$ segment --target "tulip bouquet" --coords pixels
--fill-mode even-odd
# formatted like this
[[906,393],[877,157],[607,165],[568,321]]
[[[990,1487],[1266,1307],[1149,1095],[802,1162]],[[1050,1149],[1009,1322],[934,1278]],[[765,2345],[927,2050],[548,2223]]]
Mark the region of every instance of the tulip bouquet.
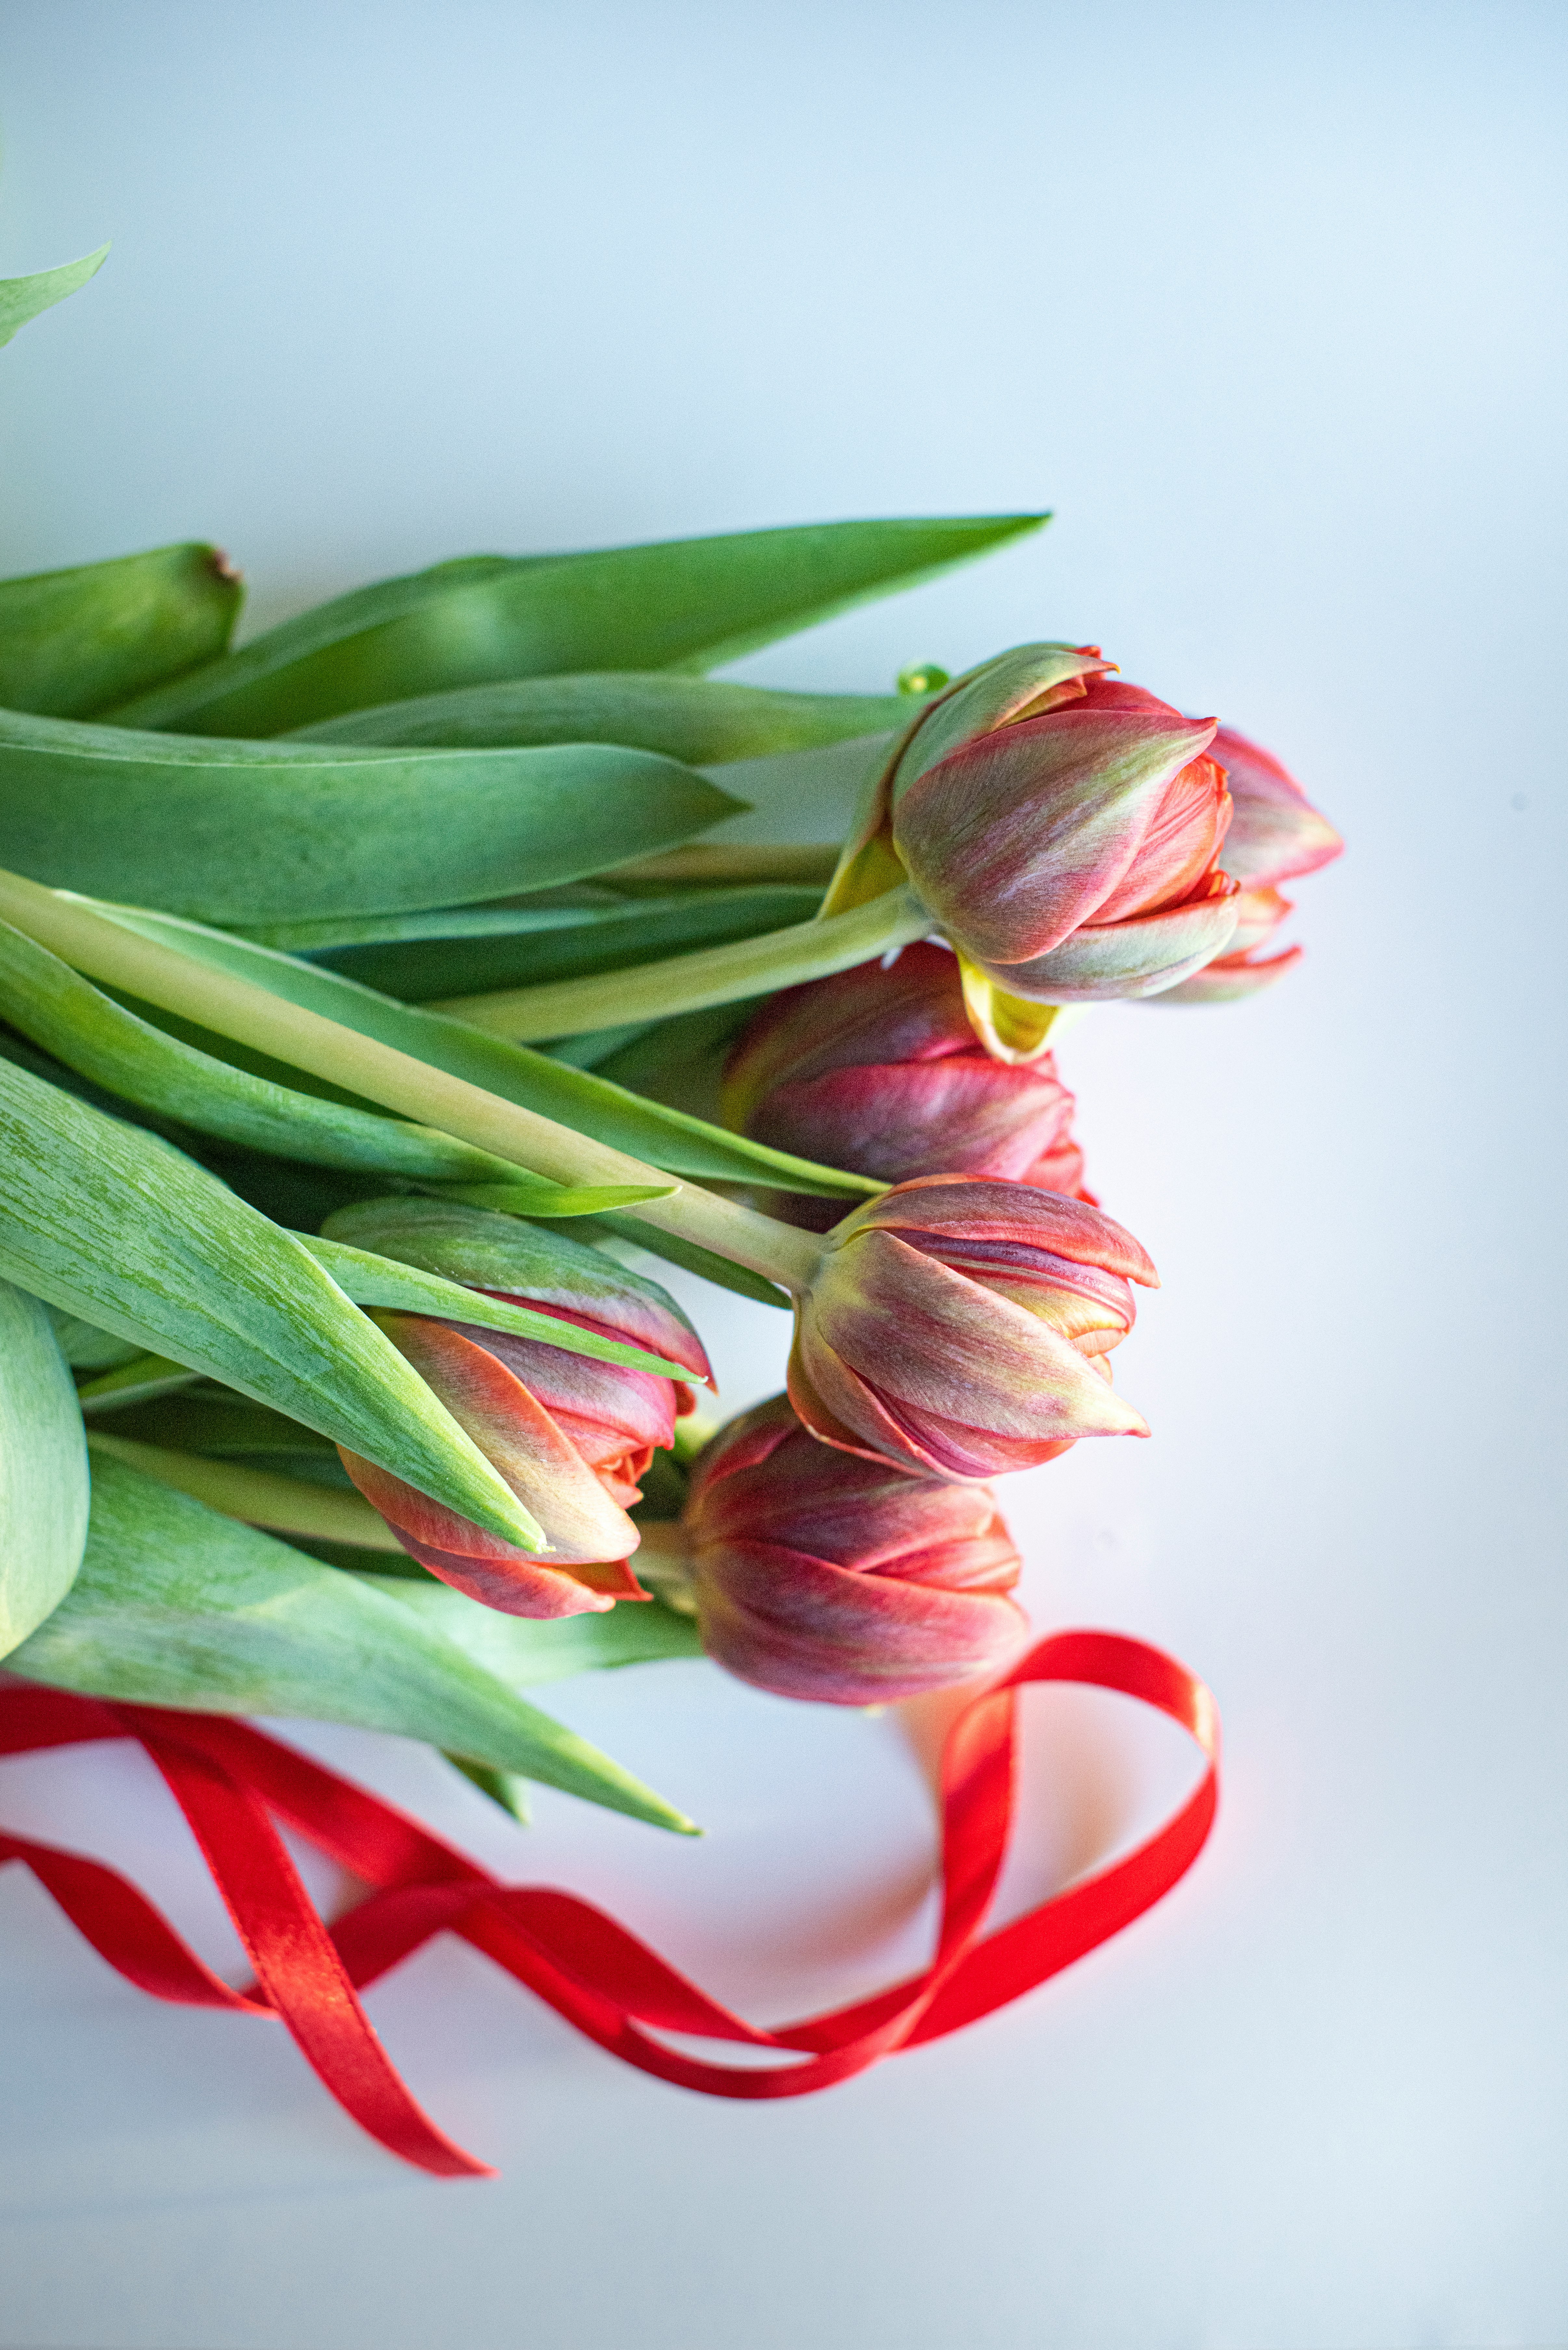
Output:
[[[1095,646],[1028,643],[956,678],[916,669],[886,695],[762,691],[707,673],[794,630],[1012,541],[1044,515],[846,523],[538,557],[471,556],[348,594],[232,650],[242,582],[213,548],[186,545],[0,584],[0,1648],[18,1745],[130,1723],[172,1769],[238,1770],[227,1719],[258,1712],[369,1725],[427,1742],[519,1817],[531,1779],[677,1831],[685,1812],[522,1694],[570,1672],[697,1655],[784,1697],[857,1706],[1041,1675],[992,1481],[1096,1437],[1147,1433],[1110,1375],[1152,1263],[1092,1191],[1051,1043],[1071,1008],[1112,999],[1216,1003],[1272,985],[1301,951],[1268,951],[1289,909],[1279,886],[1335,856],[1339,839],[1270,754],[1130,684]],[[719,1425],[702,1336],[658,1276],[666,1264],[794,1316],[786,1394]],[[849,778],[835,839],[758,847],[719,834],[760,783],[784,803]],[[0,338],[86,281],[99,256],[0,287]]]

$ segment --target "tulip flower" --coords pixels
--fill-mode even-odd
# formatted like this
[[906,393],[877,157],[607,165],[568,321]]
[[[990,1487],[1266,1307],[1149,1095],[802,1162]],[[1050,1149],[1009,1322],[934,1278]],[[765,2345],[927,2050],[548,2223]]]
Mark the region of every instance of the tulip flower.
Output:
[[[1074,1097],[1060,1082],[1049,1054],[1027,1066],[1004,1066],[979,1046],[970,1024],[956,957],[938,945],[922,941],[906,948],[888,969],[876,962],[777,993],[753,1015],[730,1051],[721,1095],[721,1115],[732,1128],[774,1148],[893,1182],[940,1172],[992,1175],[1067,1194],[1080,1191],[1083,1157],[1071,1134]],[[789,1219],[822,1231],[842,1210],[833,1202],[789,1196]]]
[[973,1482],[1054,1459],[1082,1437],[1148,1433],[1142,1418],[1113,1392],[1106,1356],[1133,1326],[1132,1282],[1157,1286],[1156,1272],[1138,1243],[1095,1207],[1035,1187],[985,1179],[931,1177],[899,1185],[856,1211],[825,1236],[822,1257],[798,1306],[788,1393],[803,1422],[826,1441],[948,1480]]
[[720,1664],[744,1680],[785,1696],[852,1705],[897,1699],[1001,1670],[1028,1638],[1028,1620],[1008,1594],[1019,1577],[1019,1558],[988,1488],[955,1486],[820,1445],[804,1430],[786,1399],[778,1396],[728,1425],[698,1459],[680,1524],[703,1647]]
[[[639,1545],[638,1530],[628,1514],[656,1448],[670,1445],[677,1418],[693,1408],[691,1390],[684,1383],[566,1351],[535,1338],[418,1314],[378,1310],[374,1317],[544,1527],[549,1549],[543,1555],[524,1552],[475,1526],[369,1461],[344,1451],[348,1474],[412,1555],[442,1579],[502,1612],[542,1617],[606,1610],[618,1598],[646,1597],[627,1561]],[[680,1363],[703,1382],[711,1377],[701,1339],[663,1289],[577,1243],[490,1211],[429,1201],[391,1200],[358,1204],[328,1219],[327,1234]]]
[[1234,932],[1236,882],[1218,863],[1231,808],[1222,770],[1210,753],[1218,722],[1189,719],[1147,692],[1116,681],[1096,648],[1043,644],[1015,649],[961,681],[914,721],[871,788],[823,911],[840,912],[906,879],[961,957],[971,1013],[983,1042],[1001,1057],[1030,1057],[1043,1046],[1050,1018],[1026,1007],[1151,994],[1175,984],[1224,951]]
[[1219,728],[1211,753],[1224,766],[1234,810],[1222,853],[1222,866],[1241,885],[1236,931],[1225,953],[1157,1000],[1176,1003],[1208,1003],[1241,999],[1272,984],[1302,958],[1299,945],[1267,958],[1258,955],[1293,910],[1277,885],[1319,868],[1343,852],[1343,840],[1282,764],[1269,754],[1230,728]]

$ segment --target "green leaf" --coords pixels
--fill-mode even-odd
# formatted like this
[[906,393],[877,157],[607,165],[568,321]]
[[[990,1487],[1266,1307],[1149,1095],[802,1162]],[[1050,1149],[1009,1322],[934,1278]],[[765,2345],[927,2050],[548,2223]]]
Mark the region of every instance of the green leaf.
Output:
[[535,1686],[588,1671],[651,1661],[701,1657],[703,1653],[695,1621],[657,1602],[619,1605],[607,1612],[542,1622],[503,1615],[438,1581],[384,1575],[369,1567],[357,1577],[443,1634],[476,1663],[511,1687]]
[[230,1390],[204,1385],[179,1392],[151,1392],[130,1399],[112,1423],[112,1432],[186,1453],[240,1458],[263,1457],[338,1468],[337,1451],[328,1439],[275,1410]]
[[370,1583],[317,1562],[105,1456],[94,1474],[90,1530],[81,1572],[69,1596],[7,1664],[32,1680],[115,1700],[191,1710],[302,1717],[391,1731],[528,1777],[653,1824],[690,1832],[687,1818],[593,1746],[519,1698],[441,1630]]
[[498,930],[406,943],[327,950],[319,959],[365,984],[410,1003],[621,971],[680,951],[761,935],[813,919],[824,893],[815,888],[772,888],[695,889],[597,911],[591,920],[506,934]]
[[139,934],[178,950],[210,967],[233,972],[286,999],[679,1176],[757,1184],[832,1197],[872,1197],[887,1187],[867,1178],[819,1166],[747,1140],[696,1118],[649,1101],[594,1075],[436,1014],[399,1003],[335,972],[234,937],[138,908],[104,905],[98,910]]
[[80,288],[98,272],[110,249],[107,243],[97,251],[82,258],[37,274],[0,280],[0,347],[9,342],[24,325]]
[[225,649],[243,600],[243,585],[224,556],[210,545],[181,544],[92,565],[0,581],[0,707],[66,718],[82,718],[209,660]]
[[88,1478],[82,1422],[70,1374],[56,1339],[48,1313],[39,1299],[0,1281],[0,1656],[7,1656],[52,1613],[69,1589],[81,1564],[88,1523]]
[[88,1434],[88,1451],[96,1471],[107,1458],[116,1460],[223,1514],[280,1534],[306,1537],[373,1552],[400,1552],[402,1544],[372,1506],[358,1492],[292,1478],[264,1469],[182,1452],[94,1428]]
[[160,1138],[107,1117],[12,1065],[0,1061],[0,1274],[68,1312],[254,1397],[369,1458],[463,1515],[527,1549],[539,1546],[539,1531],[493,1468],[375,1325],[358,1310],[304,1247]]
[[78,1388],[78,1401],[85,1416],[94,1418],[139,1406],[188,1388],[200,1375],[166,1357],[137,1352],[116,1368]]
[[137,1357],[137,1347],[78,1317],[51,1307],[47,1309],[57,1343],[66,1362],[74,1369],[96,1371],[128,1364]]
[[[631,1271],[607,1272],[603,1255],[572,1233],[480,1211],[485,1203],[429,1199],[391,1198],[356,1203],[328,1218],[322,1247],[334,1247],[346,1241],[353,1256],[373,1249],[370,1263],[384,1269],[371,1279],[388,1291],[383,1298],[364,1301],[396,1306],[402,1302],[385,1279],[388,1272],[423,1284],[442,1276],[432,1298],[457,1284],[461,1298],[488,1291],[552,1299],[570,1311],[619,1327],[637,1326],[639,1309],[652,1312],[653,1326],[677,1325],[698,1336],[680,1307],[660,1285]],[[672,1362],[556,1321],[552,1344],[685,1380],[693,1374]],[[527,1326],[552,1319],[490,1299],[498,1313],[523,1314]],[[419,1288],[410,1288],[408,1302],[413,1310],[452,1312],[452,1306],[416,1305]],[[642,1232],[642,1220],[603,1218],[596,1231],[625,1222]],[[547,1330],[526,1326],[523,1335],[547,1337]],[[460,1317],[482,1324],[486,1315],[470,1311]],[[512,1328],[512,1320],[496,1318],[489,1326]]]
[[[687,1270],[715,1285],[756,1302],[792,1311],[790,1294],[763,1275],[688,1240],[635,1218],[607,1215],[596,1220],[595,1235],[647,1253]],[[507,1191],[504,1187],[455,1188],[445,1196],[466,1203],[517,1216],[532,1215],[523,1194]]]
[[531,1815],[524,1781],[518,1774],[497,1770],[447,1752],[443,1757],[463,1777],[521,1826],[530,1825]]
[[633,672],[542,676],[392,702],[295,730],[296,739],[424,747],[477,747],[593,742],[642,747],[701,766],[823,745],[906,725],[923,705],[920,698],[906,695],[819,694],[774,691],[666,673]]
[[[555,1315],[521,1306],[422,1269],[417,1263],[400,1262],[339,1240],[299,1234],[300,1243],[326,1267],[342,1290],[358,1305],[461,1321],[478,1327],[509,1331],[574,1354],[683,1381],[691,1379],[691,1369],[641,1348],[600,1336]],[[505,1252],[490,1247],[485,1282],[490,1286],[527,1288],[521,1263],[506,1269],[500,1261]],[[432,1223],[443,1221],[441,1204],[434,1201],[398,1201],[394,1206],[407,1215],[428,1209]],[[378,1203],[366,1203],[366,1208],[344,1211],[361,1228]],[[447,1211],[444,1223],[456,1223],[460,1211]],[[546,1245],[541,1242],[532,1253],[535,1262]],[[511,1279],[492,1278],[506,1270],[514,1274]]]
[[1039,527],[1044,515],[851,521],[688,539],[527,559],[472,557],[358,590],[300,616],[200,671],[127,704],[119,714],[126,724],[256,738],[409,697],[557,672],[711,668],[881,594],[916,584]]
[[695,772],[650,753],[593,745],[496,751],[422,752],[204,741],[0,711],[0,865],[57,887],[130,899],[213,921],[247,924],[422,908],[544,888],[670,847],[740,810],[743,804]]
[[142,1016],[119,1003],[25,934],[0,921],[0,1014],[71,1069],[112,1093],[203,1134],[305,1162],[429,1181],[517,1180],[509,1163],[437,1131],[288,1086],[235,1065],[227,1055],[241,1050],[215,1036],[208,1052],[159,1024],[169,1015]]

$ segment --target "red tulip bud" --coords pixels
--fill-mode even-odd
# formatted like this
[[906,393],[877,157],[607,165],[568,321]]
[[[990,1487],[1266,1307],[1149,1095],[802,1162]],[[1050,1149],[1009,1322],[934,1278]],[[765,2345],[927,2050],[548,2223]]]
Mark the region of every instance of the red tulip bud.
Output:
[[803,1429],[786,1399],[779,1396],[731,1423],[701,1455],[682,1519],[701,1635],[708,1652],[734,1675],[781,1695],[850,1705],[898,1699],[1002,1669],[1028,1638],[1028,1619],[1007,1595],[1019,1576],[1019,1559],[989,1489],[944,1483],[819,1444]]
[[[875,962],[778,993],[751,1019],[730,1053],[721,1099],[722,1118],[737,1132],[797,1155],[894,1182],[941,1171],[991,1175],[1067,1193],[1080,1190],[1084,1159],[1070,1132],[1074,1104],[1048,1054],[1026,1066],[1005,1066],[982,1050],[970,1026],[956,959],[942,947],[922,942],[906,948],[889,969]],[[842,1211],[836,1202],[805,1201],[800,1217],[822,1230]]]
[[1149,693],[1115,681],[1094,648],[1025,646],[989,664],[926,712],[906,737],[883,781],[881,820],[915,889],[955,946],[984,976],[1011,994],[1044,1003],[1150,994],[1171,985],[1225,949],[1233,931],[1235,882],[1218,867],[1231,807],[1221,769],[1209,754],[1217,723],[1189,720]]
[[[685,1384],[504,1332],[410,1314],[378,1312],[374,1317],[491,1461],[545,1530],[547,1554],[529,1554],[490,1535],[367,1460],[343,1452],[348,1473],[412,1555],[440,1577],[504,1613],[550,1617],[608,1608],[617,1597],[646,1597],[626,1562],[638,1546],[638,1531],[628,1515],[655,1449],[671,1444],[676,1419],[693,1407]],[[328,1234],[679,1362],[707,1381],[708,1361],[695,1331],[666,1293],[592,1250],[500,1214],[431,1201],[384,1200],[344,1210],[328,1221]]]
[[952,1481],[980,1480],[1052,1459],[1083,1436],[1148,1433],[1141,1418],[1113,1393],[1106,1355],[1130,1329],[1136,1314],[1130,1282],[1157,1286],[1155,1270],[1137,1241],[1093,1206],[1033,1186],[973,1178],[931,1177],[899,1185],[849,1215],[826,1236],[821,1264],[800,1303],[789,1373],[789,1395],[805,1425],[826,1441]]

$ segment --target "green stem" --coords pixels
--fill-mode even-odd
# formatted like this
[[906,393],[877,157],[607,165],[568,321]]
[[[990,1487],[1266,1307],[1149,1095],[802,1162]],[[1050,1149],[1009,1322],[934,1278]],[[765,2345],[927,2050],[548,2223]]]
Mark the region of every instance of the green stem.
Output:
[[435,1002],[426,1008],[520,1043],[572,1035],[616,1025],[630,1016],[646,1021],[732,1002],[848,969],[924,936],[932,918],[907,887],[890,890],[845,913],[641,966],[586,978]]
[[414,1057],[130,931],[86,903],[12,874],[0,871],[0,916],[87,974],[477,1147],[557,1183],[658,1186],[667,1193],[628,1207],[625,1212],[749,1267],[795,1293],[808,1286],[823,1253],[821,1240],[666,1173]]
[[94,1430],[88,1431],[88,1451],[109,1455],[223,1514],[274,1532],[345,1544],[377,1552],[400,1552],[402,1546],[378,1513],[359,1494],[289,1479],[273,1472],[165,1449]]

